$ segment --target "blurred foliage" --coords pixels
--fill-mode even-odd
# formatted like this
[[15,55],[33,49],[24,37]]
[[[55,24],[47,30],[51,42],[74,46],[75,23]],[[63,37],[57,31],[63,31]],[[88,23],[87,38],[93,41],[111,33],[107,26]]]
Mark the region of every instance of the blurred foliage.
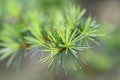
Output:
[[0,45],[2,48],[0,50],[0,56],[1,54],[0,61],[1,61],[5,59],[11,55],[11,56],[7,63],[7,67],[9,67],[13,62],[13,65],[15,61],[16,64],[15,65],[17,68],[20,63],[24,53],[26,47],[28,46],[25,42],[24,36],[27,34],[25,33],[27,28],[25,28],[27,27],[21,24],[16,23],[18,24],[15,25],[5,24],[5,25],[2,30],[0,35],[1,39],[0,40],[1,40]]

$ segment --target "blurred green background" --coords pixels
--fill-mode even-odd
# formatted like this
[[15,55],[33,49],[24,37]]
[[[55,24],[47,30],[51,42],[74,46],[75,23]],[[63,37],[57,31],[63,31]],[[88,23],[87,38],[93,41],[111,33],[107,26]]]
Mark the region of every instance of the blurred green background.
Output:
[[86,16],[89,15],[90,15],[96,18],[98,22],[105,25],[105,28],[103,32],[106,34],[103,38],[102,41],[102,46],[98,47],[95,46],[95,49],[92,51],[87,51],[83,57],[84,60],[86,64],[82,68],[77,71],[71,71],[66,74],[66,75],[61,72],[58,74],[53,73],[55,72],[51,72],[47,71],[47,67],[46,64],[42,64],[37,62],[38,57],[39,59],[38,55],[34,56],[35,57],[31,59],[30,56],[26,56],[23,61],[21,68],[18,70],[17,71],[12,67],[6,69],[5,64],[7,60],[0,62],[0,80],[120,80],[120,0],[74,0],[76,1],[68,0],[0,0],[0,31],[2,30],[4,22],[5,23],[11,23],[9,24],[15,23],[26,22],[24,21],[28,11],[38,10],[40,12],[45,12],[55,10],[59,8],[63,8],[63,7],[72,3],[74,3],[81,6],[82,8],[86,8],[87,10]]

